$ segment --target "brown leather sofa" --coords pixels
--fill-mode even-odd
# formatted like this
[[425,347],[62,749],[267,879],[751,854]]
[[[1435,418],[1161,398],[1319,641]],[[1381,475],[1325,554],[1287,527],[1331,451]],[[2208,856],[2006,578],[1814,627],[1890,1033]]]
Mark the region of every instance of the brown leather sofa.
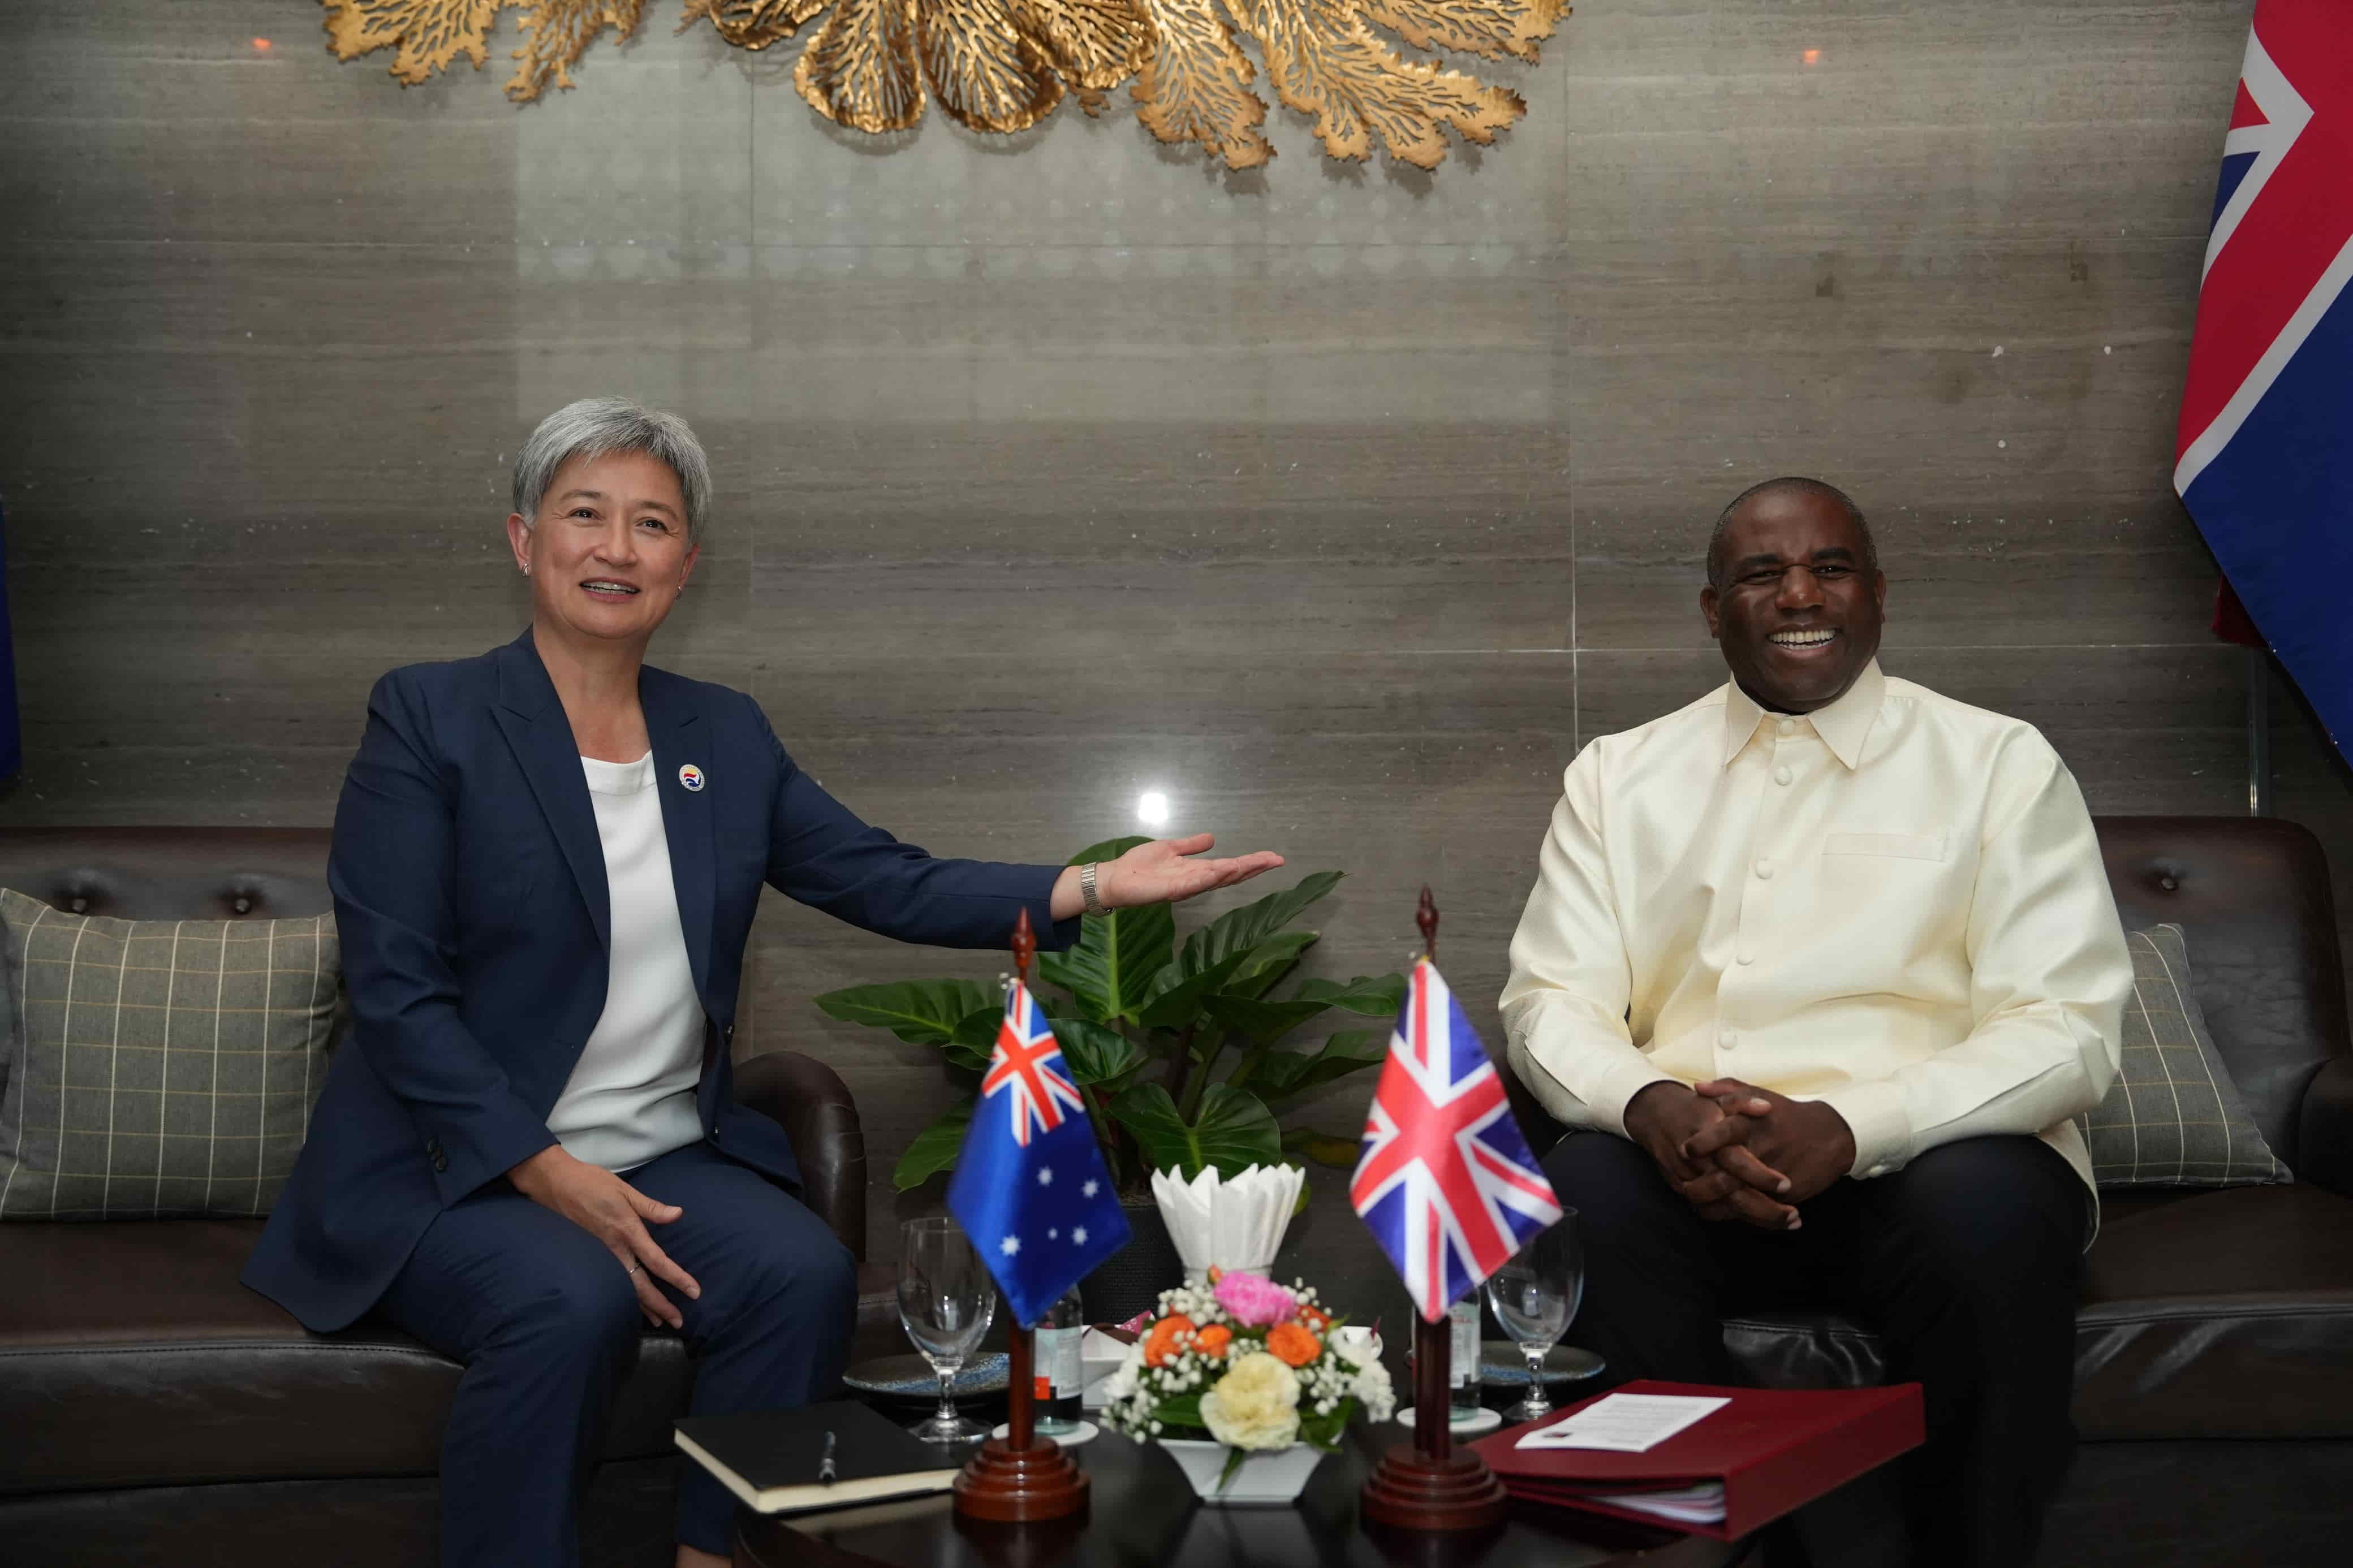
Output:
[[[2068,1566],[2341,1563],[2353,1515],[2353,1070],[2329,883],[2318,843],[2287,823],[2214,818],[2105,818],[2098,827],[2127,925],[2174,920],[2187,928],[2198,995],[2213,1033],[2267,1138],[2299,1177],[2295,1186],[2113,1196],[2107,1203],[2080,1319],[2076,1415],[2085,1441],[2042,1561]],[[437,1436],[459,1368],[396,1332],[371,1325],[314,1337],[235,1279],[257,1228],[250,1221],[0,1225],[0,1563],[248,1564],[260,1555],[359,1565],[434,1561]],[[210,829],[0,829],[0,881],[69,909],[145,918],[302,915],[326,908],[323,832]],[[666,1562],[673,1471],[668,1428],[687,1391],[688,1357],[675,1337],[649,1333],[620,1405],[583,1532],[590,1563],[638,1568]],[[739,1094],[783,1121],[800,1152],[813,1205],[862,1258],[865,1158],[855,1108],[838,1077],[810,1058],[781,1051],[738,1061]],[[1726,1338],[1757,1381],[1791,1386],[1854,1384],[1878,1376],[1879,1346],[1860,1326],[1824,1318],[1728,1322]],[[895,1347],[886,1270],[861,1280],[860,1352]],[[1865,1523],[1846,1562],[1884,1564]]]
[[[395,1330],[372,1322],[318,1337],[237,1279],[261,1225],[254,1220],[0,1224],[0,1564],[242,1565],[270,1561],[413,1568],[437,1561],[437,1446],[460,1367]],[[141,919],[272,918],[327,910],[324,830],[204,828],[0,829],[0,883],[75,911]],[[637,1568],[669,1563],[675,1460],[670,1429],[690,1390],[689,1356],[677,1336],[649,1331],[618,1405],[583,1530],[589,1563]],[[776,1117],[795,1142],[810,1205],[863,1260],[867,1166],[856,1106],[839,1077],[814,1058],[780,1050],[737,1060],[737,1098]],[[887,1271],[861,1262],[860,1353],[900,1347]]]
[[[2184,926],[2196,994],[2218,1047],[2271,1147],[2295,1172],[2295,1184],[2214,1190],[2147,1189],[2106,1194],[2078,1317],[2074,1415],[2083,1444],[2038,1560],[2057,1568],[2343,1564],[2353,1539],[2353,1068],[2335,914],[2323,850],[2307,829],[2274,819],[2110,817],[2096,822],[2109,876],[2127,930],[2169,921]],[[1852,1386],[1882,1380],[1878,1341],[1851,1321],[1794,1315],[1728,1321],[1725,1341],[1753,1380],[1772,1386]],[[1827,1531],[1851,1539],[1817,1556],[1862,1564],[1886,1563],[1893,1499],[1878,1500],[1876,1522],[1830,1521]]]

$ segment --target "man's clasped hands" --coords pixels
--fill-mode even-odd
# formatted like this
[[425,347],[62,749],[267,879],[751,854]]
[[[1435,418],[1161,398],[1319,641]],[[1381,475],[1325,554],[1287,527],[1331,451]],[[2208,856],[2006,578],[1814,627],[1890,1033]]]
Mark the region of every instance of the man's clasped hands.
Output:
[[1797,1100],[1734,1079],[1716,1079],[1688,1087],[1672,1079],[1651,1083],[1629,1101],[1623,1121],[1629,1136],[1648,1152],[1674,1188],[1708,1220],[1737,1219],[1767,1230],[1795,1230],[1802,1225],[1798,1207],[1850,1172],[1856,1153],[1852,1132],[1839,1111],[1821,1102]]

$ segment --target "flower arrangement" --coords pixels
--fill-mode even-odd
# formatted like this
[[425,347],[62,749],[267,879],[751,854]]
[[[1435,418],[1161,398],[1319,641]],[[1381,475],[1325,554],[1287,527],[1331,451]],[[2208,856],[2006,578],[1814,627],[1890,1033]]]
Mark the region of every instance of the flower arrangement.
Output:
[[1323,1310],[1314,1289],[1298,1280],[1289,1289],[1257,1276],[1211,1269],[1208,1289],[1187,1286],[1161,1293],[1159,1315],[1138,1338],[1106,1384],[1105,1420],[1114,1428],[1134,1438],[1208,1438],[1229,1448],[1222,1485],[1251,1452],[1285,1449],[1301,1441],[1325,1452],[1335,1448],[1351,1415],[1360,1406],[1376,1424],[1390,1419],[1395,1401],[1389,1376],[1371,1350],[1339,1340],[1342,1321]]

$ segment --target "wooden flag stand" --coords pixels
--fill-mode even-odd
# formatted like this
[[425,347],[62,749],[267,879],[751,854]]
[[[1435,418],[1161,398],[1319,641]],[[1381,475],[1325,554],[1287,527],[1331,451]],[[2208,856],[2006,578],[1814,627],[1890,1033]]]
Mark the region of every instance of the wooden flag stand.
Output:
[[[1465,1531],[1487,1528],[1503,1520],[1508,1499],[1501,1483],[1477,1453],[1452,1447],[1451,1426],[1451,1323],[1431,1321],[1416,1313],[1414,1388],[1415,1422],[1413,1445],[1392,1446],[1361,1489],[1361,1513],[1366,1521],[1403,1530],[1424,1531]],[[1438,913],[1429,888],[1422,889],[1417,921],[1425,940],[1425,955],[1434,960]]]
[[[952,1484],[954,1510],[965,1518],[994,1522],[1020,1522],[1060,1519],[1087,1510],[1091,1480],[1054,1440],[1037,1436],[1034,1427],[1033,1328],[1016,1322],[1008,1337],[1008,1411],[1007,1436],[987,1438]],[[1012,942],[1018,974],[1026,989],[1036,948],[1034,932],[1026,907],[1020,913]]]

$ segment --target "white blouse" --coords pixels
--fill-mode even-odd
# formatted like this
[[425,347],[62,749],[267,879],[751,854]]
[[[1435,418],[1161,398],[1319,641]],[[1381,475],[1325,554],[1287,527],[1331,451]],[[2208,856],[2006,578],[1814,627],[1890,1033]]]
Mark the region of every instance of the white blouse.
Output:
[[582,757],[607,867],[611,914],[607,994],[602,1014],[547,1121],[550,1129],[571,1155],[613,1171],[626,1171],[693,1142],[701,1136],[694,1095],[700,1076],[703,1022],[679,915],[650,751],[635,762],[619,764]]

